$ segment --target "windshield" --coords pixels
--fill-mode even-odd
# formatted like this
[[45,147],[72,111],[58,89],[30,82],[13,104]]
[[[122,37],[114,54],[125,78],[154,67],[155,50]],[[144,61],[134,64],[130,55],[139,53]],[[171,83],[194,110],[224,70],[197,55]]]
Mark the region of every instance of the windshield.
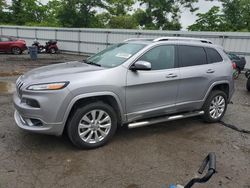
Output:
[[121,44],[116,44],[109,47],[101,52],[87,59],[87,62],[90,63],[99,65],[102,67],[110,68],[118,66],[122,64],[131,57],[143,48],[145,47],[145,44],[125,43],[119,43]]

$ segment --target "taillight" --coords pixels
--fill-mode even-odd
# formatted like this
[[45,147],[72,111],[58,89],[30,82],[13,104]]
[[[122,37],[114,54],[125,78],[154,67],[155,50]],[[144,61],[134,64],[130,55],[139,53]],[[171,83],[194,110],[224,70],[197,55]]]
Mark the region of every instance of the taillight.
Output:
[[236,63],[234,62],[232,62],[232,65],[233,69],[236,69],[237,67]]

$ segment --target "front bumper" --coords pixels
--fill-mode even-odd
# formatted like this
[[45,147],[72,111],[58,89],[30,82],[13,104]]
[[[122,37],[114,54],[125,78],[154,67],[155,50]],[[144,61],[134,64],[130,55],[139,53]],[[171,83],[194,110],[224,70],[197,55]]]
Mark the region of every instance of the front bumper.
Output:
[[[21,129],[33,132],[40,133],[44,134],[57,135],[57,136],[62,135],[64,128],[66,120],[64,116],[64,113],[67,106],[67,102],[65,102],[69,93],[67,89],[63,91],[47,92],[22,92],[21,96],[15,92],[13,96],[13,100],[15,109],[15,113],[14,117],[17,125]],[[30,105],[24,100],[31,99],[37,101],[38,106],[35,107]]]
[[25,118],[21,116],[17,110],[15,110],[14,117],[16,123],[19,128],[26,131],[38,133],[45,134],[53,135],[60,136],[63,130],[62,129],[63,126],[60,124],[45,124],[44,122],[42,126],[36,126],[33,124],[32,123],[29,118]]

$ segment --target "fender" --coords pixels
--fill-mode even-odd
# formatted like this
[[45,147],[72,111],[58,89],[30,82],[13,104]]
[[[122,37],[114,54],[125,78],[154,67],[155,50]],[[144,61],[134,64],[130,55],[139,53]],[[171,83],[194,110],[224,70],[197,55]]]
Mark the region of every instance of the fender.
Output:
[[[206,93],[205,97],[204,97],[203,101],[207,101],[206,100],[208,97],[213,88],[217,85],[224,84],[228,84],[229,86],[230,87],[230,82],[227,80],[223,80],[221,81],[217,81],[215,82],[211,85],[210,86]],[[229,89],[229,96],[230,94],[230,88]]]
[[68,118],[70,112],[73,106],[78,100],[91,97],[97,97],[106,96],[110,96],[114,97],[118,105],[120,112],[122,120],[122,122],[125,122],[126,120],[126,116],[123,114],[125,114],[123,109],[122,106],[121,102],[119,98],[116,94],[112,92],[104,91],[105,92],[100,92],[88,93],[82,94],[74,97],[71,101],[67,108],[63,118],[63,127],[65,127],[66,122]]

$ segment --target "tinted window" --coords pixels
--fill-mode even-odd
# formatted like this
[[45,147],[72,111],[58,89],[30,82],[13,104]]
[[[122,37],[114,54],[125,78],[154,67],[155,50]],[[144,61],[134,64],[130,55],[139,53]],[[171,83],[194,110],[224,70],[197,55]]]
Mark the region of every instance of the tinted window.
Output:
[[232,60],[240,60],[240,59],[237,55],[230,53],[228,53],[228,57]]
[[206,54],[204,48],[200,47],[190,46],[179,46],[179,66],[182,67],[194,66],[198,65],[202,65],[207,63],[206,56]]
[[159,46],[152,49],[144,54],[139,60],[150,62],[152,67],[152,70],[158,70],[174,68],[175,66],[175,48],[176,47],[167,45],[168,46]]
[[207,55],[208,59],[208,63],[211,63],[222,62],[223,60],[220,54],[214,49],[210,48],[206,48]]

